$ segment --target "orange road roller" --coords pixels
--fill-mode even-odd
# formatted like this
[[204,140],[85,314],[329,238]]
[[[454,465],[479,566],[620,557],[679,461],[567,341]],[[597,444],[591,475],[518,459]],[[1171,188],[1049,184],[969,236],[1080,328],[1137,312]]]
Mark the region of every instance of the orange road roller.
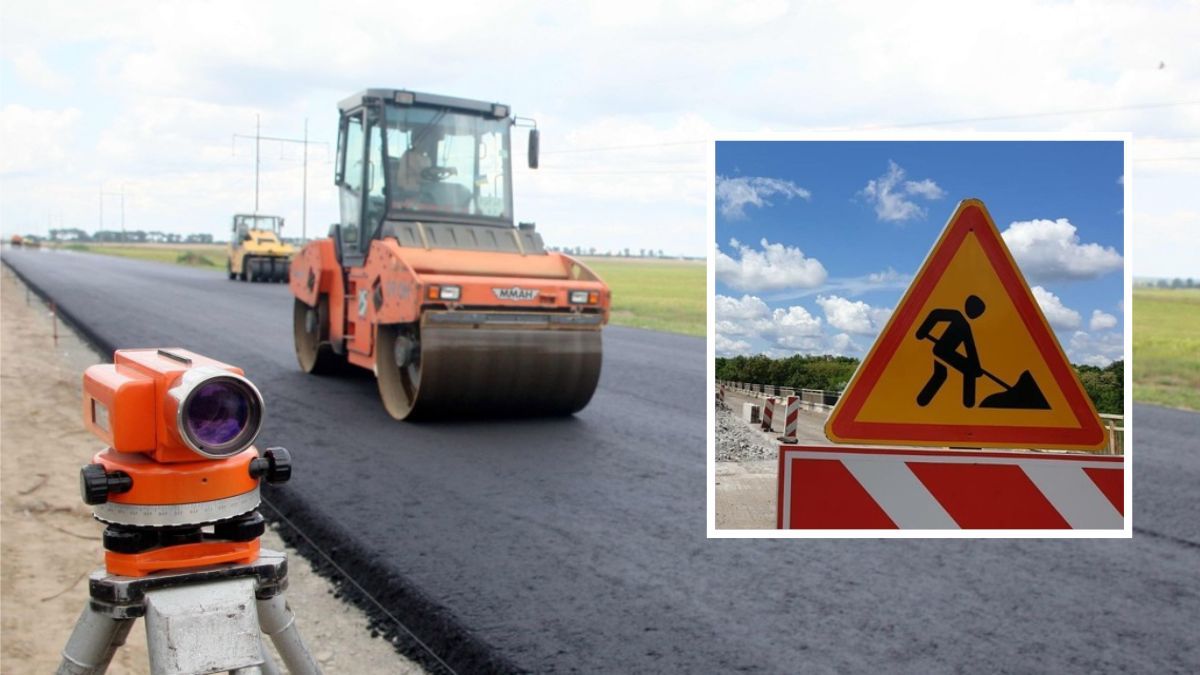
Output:
[[341,102],[335,181],[340,196],[341,222],[332,226],[328,237],[310,242],[292,260],[289,283],[294,296],[294,339],[299,365],[314,375],[337,372],[347,364],[374,370],[385,410],[396,419],[446,416],[567,415],[585,408],[595,391],[601,370],[601,329],[608,319],[611,298],[608,286],[580,260],[547,249],[532,224],[513,222],[511,128],[530,124],[528,166],[537,169],[539,137],[535,122],[512,116],[507,105],[402,90],[368,89]]

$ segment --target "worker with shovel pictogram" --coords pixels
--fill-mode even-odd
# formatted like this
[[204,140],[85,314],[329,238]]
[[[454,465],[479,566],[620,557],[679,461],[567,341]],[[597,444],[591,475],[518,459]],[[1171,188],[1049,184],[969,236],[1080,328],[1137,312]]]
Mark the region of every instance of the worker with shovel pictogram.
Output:
[[[962,403],[965,408],[975,408],[976,384],[979,377],[987,376],[1005,389],[986,397],[980,404],[980,408],[1049,409],[1049,405],[1029,370],[1024,371],[1014,385],[1010,385],[993,374],[982,368],[969,321],[980,317],[986,308],[982,299],[975,295],[969,295],[964,304],[965,315],[954,309],[938,308],[930,311],[915,336],[918,340],[928,339],[933,342],[933,372],[915,400],[920,407],[927,406],[945,383],[948,375],[947,365],[960,372],[963,380]],[[929,332],[940,323],[948,323],[947,327],[937,339]]]

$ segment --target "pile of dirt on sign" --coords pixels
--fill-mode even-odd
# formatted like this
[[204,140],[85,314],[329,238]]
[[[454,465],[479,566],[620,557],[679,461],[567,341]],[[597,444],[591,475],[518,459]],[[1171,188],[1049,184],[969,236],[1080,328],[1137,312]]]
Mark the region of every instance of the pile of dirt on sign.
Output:
[[731,412],[728,407],[719,405],[716,412],[716,461],[740,461],[770,459],[777,457],[777,449],[766,444],[761,433],[757,432]]

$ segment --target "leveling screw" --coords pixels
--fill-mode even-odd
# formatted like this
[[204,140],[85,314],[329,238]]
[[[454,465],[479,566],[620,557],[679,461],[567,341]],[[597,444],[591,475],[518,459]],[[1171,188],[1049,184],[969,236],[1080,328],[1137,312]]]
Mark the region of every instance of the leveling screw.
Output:
[[252,478],[264,478],[269,483],[280,483],[287,482],[291,475],[291,459],[289,451],[281,447],[273,447],[265,450],[263,456],[250,460],[249,471]]
[[132,487],[133,482],[131,477],[123,471],[106,472],[104,466],[99,464],[88,464],[81,468],[80,475],[80,488],[82,499],[87,505],[97,505],[106,503],[110,494],[119,494],[129,491]]

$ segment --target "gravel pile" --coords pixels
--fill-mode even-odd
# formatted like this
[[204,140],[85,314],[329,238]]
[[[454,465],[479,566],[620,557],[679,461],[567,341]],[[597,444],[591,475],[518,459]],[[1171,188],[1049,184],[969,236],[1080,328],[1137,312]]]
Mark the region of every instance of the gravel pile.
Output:
[[755,431],[738,417],[725,404],[718,404],[716,414],[716,461],[740,461],[770,459],[777,457],[777,448],[765,444],[762,434]]

